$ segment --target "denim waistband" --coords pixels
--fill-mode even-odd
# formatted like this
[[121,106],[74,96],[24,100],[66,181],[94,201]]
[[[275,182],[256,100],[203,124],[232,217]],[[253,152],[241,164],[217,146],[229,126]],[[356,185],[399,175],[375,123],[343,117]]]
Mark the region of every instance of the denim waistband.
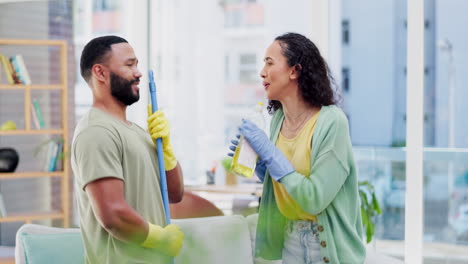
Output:
[[286,227],[289,232],[295,231],[299,231],[313,230],[313,231],[317,229],[317,223],[313,222],[314,221],[296,220],[291,220],[287,222]]

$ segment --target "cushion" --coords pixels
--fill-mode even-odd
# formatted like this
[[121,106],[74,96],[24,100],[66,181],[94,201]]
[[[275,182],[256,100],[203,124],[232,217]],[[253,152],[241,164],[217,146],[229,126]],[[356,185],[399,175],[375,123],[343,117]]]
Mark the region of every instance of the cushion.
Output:
[[77,228],[63,228],[51,227],[42,225],[34,224],[25,224],[20,227],[16,234],[15,253],[15,264],[27,264],[25,257],[26,253],[23,244],[23,234],[29,234],[33,235],[44,234],[54,234],[71,233],[75,233],[80,234],[80,230]]
[[252,254],[254,257],[255,253],[255,245],[256,233],[256,229],[258,218],[258,213],[255,214],[247,215],[246,220],[247,221],[249,230],[251,243],[252,247]]
[[173,220],[172,223],[180,226],[184,235],[184,244],[180,253],[175,259],[175,264],[190,263],[217,264],[221,263],[224,264],[253,264],[251,241],[248,227],[246,219],[243,216],[237,215],[231,216],[219,216],[211,217]]
[[80,233],[76,232],[69,232],[71,233],[49,234],[32,234],[22,233],[21,236],[22,242],[25,252],[25,259],[27,264],[40,264],[59,263],[80,264],[84,263],[84,252],[82,240]]

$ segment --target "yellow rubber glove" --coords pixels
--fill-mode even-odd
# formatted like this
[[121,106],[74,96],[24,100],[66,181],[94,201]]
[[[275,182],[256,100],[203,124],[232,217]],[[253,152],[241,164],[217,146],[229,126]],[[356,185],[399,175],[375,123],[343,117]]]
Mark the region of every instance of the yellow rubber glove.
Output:
[[148,107],[148,130],[154,142],[158,138],[162,138],[162,143],[163,147],[164,157],[165,170],[167,171],[171,170],[175,168],[177,164],[177,160],[174,153],[172,146],[170,142],[170,128],[169,123],[163,112],[159,110],[152,114],[151,108],[151,104]]
[[171,224],[163,228],[163,227],[155,225],[149,223],[149,231],[147,237],[141,246],[148,248],[153,248],[166,255],[174,257],[178,255],[183,245],[184,236],[179,227],[173,224]]

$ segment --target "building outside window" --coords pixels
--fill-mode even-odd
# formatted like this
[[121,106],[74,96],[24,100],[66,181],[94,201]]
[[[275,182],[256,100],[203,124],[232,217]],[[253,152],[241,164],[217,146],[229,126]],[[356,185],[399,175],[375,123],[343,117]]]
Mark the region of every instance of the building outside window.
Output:
[[350,42],[350,21],[348,20],[343,20],[342,23],[342,40],[343,44],[348,45]]
[[256,54],[240,54],[239,59],[239,79],[241,83],[253,83],[258,82],[259,76],[259,72],[258,74],[256,63]]
[[348,67],[344,67],[342,70],[342,85],[343,91],[348,92],[349,92],[350,88],[350,69]]

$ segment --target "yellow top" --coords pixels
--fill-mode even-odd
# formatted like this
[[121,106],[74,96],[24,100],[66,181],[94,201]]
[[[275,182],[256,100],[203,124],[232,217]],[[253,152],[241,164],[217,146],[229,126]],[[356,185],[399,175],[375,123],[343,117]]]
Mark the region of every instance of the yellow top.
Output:
[[[276,145],[291,163],[295,170],[306,177],[309,177],[311,165],[310,162],[311,158],[312,138],[317,120],[320,112],[318,112],[310,118],[301,130],[295,137],[290,139],[285,137],[280,133],[277,140]],[[280,211],[285,217],[291,220],[307,220],[317,222],[316,216],[306,213],[292,197],[287,192],[286,188],[280,183],[273,180],[274,193],[275,195],[277,204]]]

